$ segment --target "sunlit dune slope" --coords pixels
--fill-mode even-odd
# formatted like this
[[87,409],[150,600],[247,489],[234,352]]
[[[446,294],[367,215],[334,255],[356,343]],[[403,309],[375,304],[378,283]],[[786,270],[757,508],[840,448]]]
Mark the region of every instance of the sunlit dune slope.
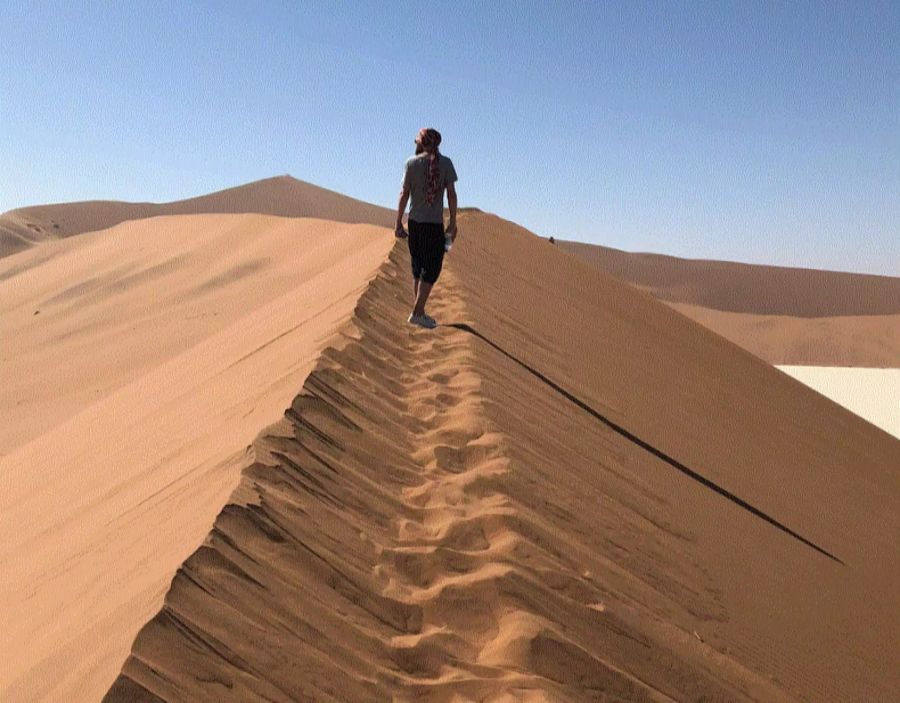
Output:
[[0,408],[16,410],[0,427],[0,455],[10,452],[83,408],[210,336],[224,330],[261,305],[291,291],[325,267],[342,266],[345,256],[371,228],[354,229],[332,222],[238,215],[226,216],[159,218],[129,222],[104,232],[46,244],[0,262],[0,308],[6,337],[0,351],[5,377],[0,389]]
[[890,367],[900,368],[900,278],[808,269],[758,265],[721,261],[687,259],[655,254],[626,252],[603,246],[557,240],[557,246],[625,282],[646,291],[675,309],[772,364]]
[[257,215],[162,216],[123,224],[111,229],[44,245],[0,261],[0,324],[3,330],[0,395],[2,446],[0,461],[0,662],[0,701],[98,701],[113,681],[139,628],[158,611],[176,568],[197,548],[239,479],[248,446],[260,428],[278,419],[301,387],[321,347],[339,341],[359,295],[391,248],[392,232],[373,226]]
[[900,368],[900,314],[888,315],[853,315],[804,318],[781,315],[762,315],[729,312],[680,303],[669,302],[669,306],[774,365],[795,364],[799,365],[892,368]]
[[250,212],[282,216],[319,218],[351,223],[367,223],[388,226],[392,224],[392,211],[285,175],[261,180],[194,198],[166,203],[134,203],[114,201],[90,201],[42,205],[19,208],[0,215],[0,257],[24,250],[36,243],[108,228],[127,220],[164,215],[208,213],[243,213]]
[[358,302],[352,339],[324,351],[282,419],[257,436],[238,485],[205,541],[179,568],[160,611],[144,626],[105,701],[789,701],[895,700],[900,696],[896,536],[900,530],[899,441],[661,303],[500,218],[468,212],[460,217],[463,237],[448,258],[431,310],[443,325],[432,332],[404,325],[409,295],[408,258],[400,242]]
[[612,276],[651,291],[656,297],[666,301],[686,303],[719,310],[800,317],[818,317],[844,315],[875,315],[900,314],[900,279],[885,276],[697,259],[685,259],[658,254],[626,252],[612,248],[575,242],[557,241],[558,247],[574,253],[602,268]]

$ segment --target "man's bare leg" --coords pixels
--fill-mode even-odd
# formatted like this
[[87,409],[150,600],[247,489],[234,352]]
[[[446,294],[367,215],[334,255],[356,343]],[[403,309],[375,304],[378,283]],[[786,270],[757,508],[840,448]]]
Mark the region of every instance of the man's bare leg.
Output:
[[414,305],[418,295],[420,278],[414,278]]
[[425,311],[425,305],[433,286],[433,284],[417,280],[416,297],[413,314],[418,315],[423,315]]

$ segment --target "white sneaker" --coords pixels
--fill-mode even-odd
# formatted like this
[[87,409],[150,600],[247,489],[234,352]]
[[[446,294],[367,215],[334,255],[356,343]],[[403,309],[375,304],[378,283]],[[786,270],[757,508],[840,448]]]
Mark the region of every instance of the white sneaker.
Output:
[[437,325],[435,320],[426,314],[420,315],[410,314],[407,322],[429,329],[434,329]]

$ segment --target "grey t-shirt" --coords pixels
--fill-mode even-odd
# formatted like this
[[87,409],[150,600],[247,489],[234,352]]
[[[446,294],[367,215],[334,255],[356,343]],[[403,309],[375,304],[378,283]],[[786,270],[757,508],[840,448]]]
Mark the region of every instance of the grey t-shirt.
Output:
[[418,222],[443,223],[443,212],[444,192],[448,184],[458,181],[457,176],[451,159],[440,153],[439,158],[439,192],[430,206],[425,203],[425,194],[429,156],[426,152],[409,158],[405,165],[404,184],[410,191],[411,206],[408,219]]

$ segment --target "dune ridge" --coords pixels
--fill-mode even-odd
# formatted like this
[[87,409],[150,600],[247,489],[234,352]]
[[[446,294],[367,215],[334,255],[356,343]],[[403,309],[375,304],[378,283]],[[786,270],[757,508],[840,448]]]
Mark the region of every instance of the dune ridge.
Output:
[[[504,485],[511,470],[504,439],[483,412],[474,338],[460,333],[453,342],[414,334],[395,342],[385,321],[399,312],[391,299],[402,295],[401,256],[392,256],[393,266],[371,285],[358,304],[359,338],[339,351],[326,351],[283,420],[267,429],[254,443],[253,461],[204,545],[178,570],[163,609],[139,635],[133,653],[104,701],[183,700],[504,700],[518,693],[526,700],[580,700],[603,694],[629,700],[666,701],[669,696],[614,662],[581,649],[567,629],[603,628],[604,647],[624,648],[628,668],[652,668],[645,650],[650,642],[623,631],[613,615],[604,616],[609,593],[588,578],[567,575],[572,566],[552,549],[552,527],[543,519],[517,511]],[[664,660],[683,679],[681,694],[695,696],[712,691],[723,701],[732,695],[729,676],[745,685],[740,667],[715,673],[683,664],[672,655]],[[467,318],[449,271],[443,283],[450,302],[435,306],[438,315]],[[776,697],[781,694],[762,679],[748,686]],[[256,559],[261,540],[266,543],[267,561]],[[408,364],[409,374],[391,368],[397,360]],[[436,381],[442,390],[433,399],[427,388]]]
[[[484,338],[449,324],[427,333],[404,324],[409,285],[404,247],[398,243],[356,304],[352,330],[339,346],[325,349],[283,418],[256,437],[239,483],[204,542],[178,569],[159,613],[143,627],[105,701],[247,700],[552,701],[614,700],[829,701],[890,699],[900,693],[893,643],[900,630],[889,586],[896,574],[898,441],[715,334],[499,218],[469,212],[460,217],[466,240],[450,255],[432,310],[443,322],[469,325]],[[594,409],[841,559],[824,555],[668,466],[637,443],[603,426],[558,389],[568,389]],[[543,370],[556,389],[527,369]]]

